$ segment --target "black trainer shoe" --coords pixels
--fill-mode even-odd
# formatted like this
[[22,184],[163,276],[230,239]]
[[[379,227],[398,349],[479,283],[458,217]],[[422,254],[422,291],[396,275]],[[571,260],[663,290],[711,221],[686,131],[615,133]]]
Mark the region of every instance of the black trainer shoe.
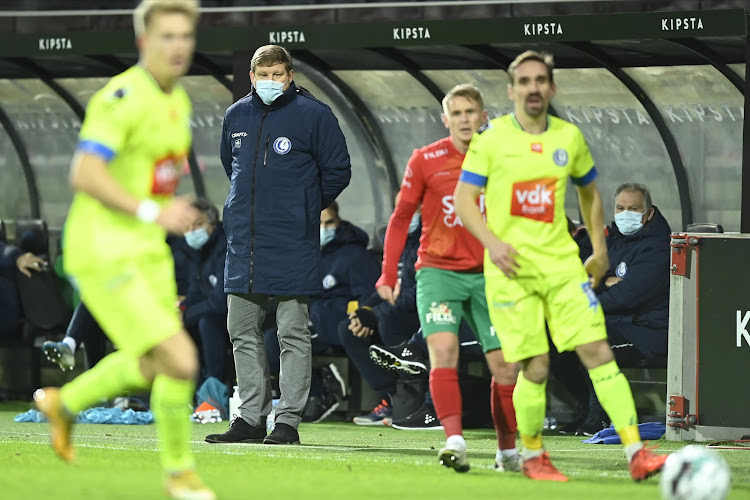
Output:
[[266,426],[263,418],[260,427],[253,427],[237,415],[231,420],[229,429],[224,434],[212,434],[205,437],[205,441],[211,443],[262,443],[266,435]]
[[576,432],[581,426],[585,420],[584,418],[576,418],[576,419],[562,426],[558,427],[557,432],[561,435],[565,435],[574,436]]
[[389,370],[397,371],[411,375],[419,375],[427,373],[426,355],[418,345],[413,343],[406,342],[394,347],[390,347],[375,345],[369,346],[369,351],[370,357],[377,365]]
[[271,434],[265,437],[263,441],[264,444],[300,444],[300,441],[298,431],[290,425],[282,423],[276,423],[275,427]]
[[595,435],[598,432],[605,428],[609,427],[610,423],[608,416],[604,413],[594,413],[589,415],[580,427],[576,431],[575,436],[586,436],[590,437]]
[[437,417],[433,406],[424,403],[419,409],[406,417],[392,421],[391,425],[394,429],[403,430],[442,430],[444,429]]
[[318,423],[322,421],[332,414],[338,407],[340,403],[336,400],[334,396],[328,393],[326,393],[319,396],[310,396],[304,410],[302,417],[302,421],[308,423]]
[[336,366],[332,363],[329,364],[320,368],[322,380],[324,385],[330,394],[339,402],[345,400],[347,397],[347,391],[345,383]]

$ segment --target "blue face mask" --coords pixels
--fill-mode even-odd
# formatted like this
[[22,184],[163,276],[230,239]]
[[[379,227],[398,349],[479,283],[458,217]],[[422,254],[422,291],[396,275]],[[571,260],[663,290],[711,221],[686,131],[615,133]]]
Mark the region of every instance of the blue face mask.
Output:
[[337,228],[333,227],[328,228],[320,228],[320,247],[323,248],[324,246],[332,241],[335,235],[336,229]]
[[283,94],[283,88],[286,81],[282,82],[278,82],[273,80],[255,80],[255,88],[257,96],[267,105],[272,104],[277,98]]
[[415,213],[412,218],[409,227],[408,231],[409,233],[410,234],[418,229],[420,225],[420,215],[419,213]]
[[209,238],[206,228],[201,228],[196,230],[185,233],[185,238],[187,243],[190,247],[194,249],[199,250],[205,245]]
[[645,213],[640,213],[626,210],[615,214],[615,223],[620,232],[624,235],[633,235],[643,227],[642,218]]

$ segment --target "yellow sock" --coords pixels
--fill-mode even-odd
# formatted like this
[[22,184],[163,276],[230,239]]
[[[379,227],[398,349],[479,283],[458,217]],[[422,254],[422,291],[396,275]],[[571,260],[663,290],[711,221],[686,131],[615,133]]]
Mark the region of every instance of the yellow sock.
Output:
[[640,442],[640,437],[637,426],[637,415],[629,383],[614,360],[610,362],[590,370],[589,375],[600,403],[610,418],[621,439],[622,443],[626,446]]
[[144,390],[149,388],[150,384],[144,377],[140,371],[139,358],[128,351],[117,351],[102,359],[92,368],[83,373],[62,387],[61,396],[64,406],[74,415],[100,401],[110,399],[116,396],[120,396],[131,390]]
[[546,383],[537,384],[526,379],[523,372],[520,372],[513,394],[513,401],[516,413],[517,424],[523,447],[528,450],[542,450],[542,434],[546,405]]
[[192,400],[195,387],[195,382],[191,380],[179,380],[160,374],[154,380],[151,396],[151,407],[153,411],[159,439],[161,459],[164,469],[169,472],[181,471],[196,466],[190,451],[190,441],[193,425],[190,419],[190,413],[189,406]]

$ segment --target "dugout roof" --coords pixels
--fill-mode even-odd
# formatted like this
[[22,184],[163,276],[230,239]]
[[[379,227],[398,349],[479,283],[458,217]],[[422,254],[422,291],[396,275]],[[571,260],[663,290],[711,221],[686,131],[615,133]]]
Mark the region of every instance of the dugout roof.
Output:
[[[342,204],[350,209],[344,217],[369,229],[388,220],[393,194],[412,149],[446,135],[440,119],[440,99],[451,86],[467,80],[482,88],[492,117],[511,110],[505,90],[508,63],[521,51],[531,48],[554,53],[560,90],[553,104],[555,114],[577,124],[586,136],[600,170],[600,187],[606,199],[622,181],[641,181],[650,185],[655,200],[675,231],[694,221],[720,222],[728,230],[750,232],[750,210],[744,209],[742,192],[750,177],[743,174],[743,145],[745,70],[747,56],[747,16],[743,9],[676,12],[632,13],[386,22],[207,27],[199,31],[197,54],[185,85],[194,103],[194,147],[181,191],[208,195],[217,205],[222,205],[229,185],[218,161],[218,139],[224,110],[235,98],[249,92],[249,57],[257,46],[274,42],[289,48],[295,60],[295,80],[333,107],[348,139],[355,175],[351,186],[342,196]],[[110,30],[0,35],[0,146],[5,153],[0,159],[0,218],[43,217],[53,226],[61,225],[71,197],[65,178],[88,97],[112,76],[137,61],[131,30]],[[575,198],[571,192],[565,206],[571,215],[576,213]]]

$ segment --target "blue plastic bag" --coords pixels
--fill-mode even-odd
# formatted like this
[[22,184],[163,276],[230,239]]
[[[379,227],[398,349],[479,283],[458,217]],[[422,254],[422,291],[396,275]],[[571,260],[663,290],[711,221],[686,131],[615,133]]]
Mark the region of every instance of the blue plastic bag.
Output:
[[[642,439],[656,440],[661,438],[666,433],[666,425],[658,422],[648,422],[644,423],[638,424],[638,428]],[[613,425],[598,432],[593,436],[581,442],[592,444],[620,444],[621,442],[619,435],[617,434]]]

